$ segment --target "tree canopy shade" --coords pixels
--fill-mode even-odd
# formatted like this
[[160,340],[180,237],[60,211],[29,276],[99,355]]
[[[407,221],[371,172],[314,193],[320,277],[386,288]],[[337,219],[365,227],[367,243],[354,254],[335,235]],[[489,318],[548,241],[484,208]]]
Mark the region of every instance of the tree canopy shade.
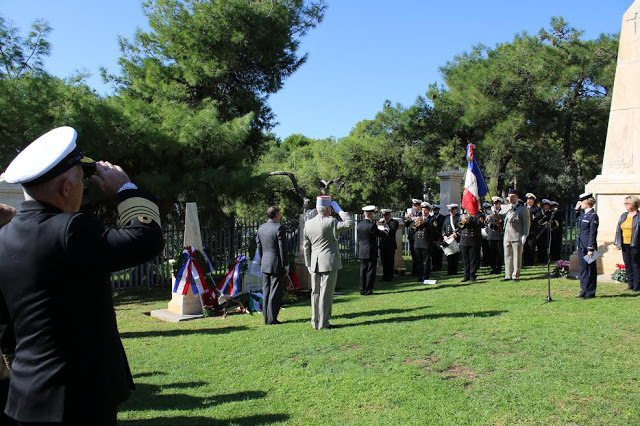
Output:
[[524,33],[516,36],[512,42],[500,44],[494,50],[481,45],[474,48],[471,52],[459,55],[441,69],[445,83],[444,87],[431,87],[430,94],[434,99],[434,110],[446,118],[449,128],[442,136],[446,144],[454,145],[461,153],[466,142],[475,142],[493,191],[504,192],[508,186],[516,185],[526,191],[554,194],[567,199],[573,195],[598,173],[602,159],[616,63],[617,36],[603,35],[596,40],[580,40],[581,33],[559,18],[553,18],[549,29],[542,29],[536,37]]

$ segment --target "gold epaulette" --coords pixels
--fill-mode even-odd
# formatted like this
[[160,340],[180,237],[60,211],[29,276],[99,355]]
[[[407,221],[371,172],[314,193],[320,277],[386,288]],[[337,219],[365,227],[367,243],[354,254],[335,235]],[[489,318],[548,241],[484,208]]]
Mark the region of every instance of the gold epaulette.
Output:
[[136,217],[141,223],[148,224],[154,221],[161,227],[161,221],[159,213],[159,209],[157,205],[148,199],[141,197],[131,197],[120,203],[117,208],[119,216],[119,226],[123,226],[127,224]]

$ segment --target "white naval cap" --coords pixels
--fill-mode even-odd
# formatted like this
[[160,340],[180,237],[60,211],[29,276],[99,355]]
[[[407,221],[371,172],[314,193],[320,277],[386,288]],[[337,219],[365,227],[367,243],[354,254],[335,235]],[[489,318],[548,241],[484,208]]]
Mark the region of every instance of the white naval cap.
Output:
[[331,206],[332,202],[332,196],[324,195],[319,195],[321,196],[317,196],[316,205],[316,207],[326,207]]
[[412,204],[418,204],[422,203],[422,200],[418,199],[414,199],[416,198],[412,199]]
[[365,212],[373,212],[376,208],[376,206],[374,205],[369,205],[362,207],[362,209]]
[[497,196],[492,196],[491,199],[493,203],[498,202],[503,203],[503,199],[501,197]]
[[525,197],[526,199],[531,198],[535,200],[537,200],[537,196],[536,198],[535,194],[531,193],[526,193]]
[[448,209],[459,208],[459,205],[457,203],[453,203],[451,204],[447,204],[447,207]]
[[425,201],[421,203],[421,208],[427,208],[432,209],[432,205],[429,203]]
[[586,193],[582,193],[579,197],[579,201],[583,201],[589,198],[591,198],[593,197],[593,193],[591,192],[584,192]]
[[547,204],[551,205],[552,203],[551,201],[545,198],[544,197],[541,201],[541,204]]
[[381,208],[381,212],[384,214],[392,213],[392,210],[391,209],[383,208],[382,210]]
[[440,209],[440,205],[438,204],[433,204],[433,209]]
[[482,205],[485,208],[487,208],[492,206],[491,203],[487,202],[483,202]]
[[51,130],[38,138],[21,151],[18,155],[8,166],[1,179],[9,183],[16,184],[30,185],[46,181],[63,173],[78,164],[82,166],[88,174],[94,171],[95,161],[83,155],[76,144],[77,132],[71,127],[65,126]]
[[559,204],[558,202],[551,200],[549,201],[550,205],[554,206],[558,206]]

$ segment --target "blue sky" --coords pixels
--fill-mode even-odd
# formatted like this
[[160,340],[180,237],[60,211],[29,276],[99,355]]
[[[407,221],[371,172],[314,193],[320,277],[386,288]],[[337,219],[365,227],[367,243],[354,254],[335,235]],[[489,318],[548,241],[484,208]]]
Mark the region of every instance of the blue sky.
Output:
[[[633,0],[544,0],[530,1],[508,0],[471,1],[413,0],[328,0],[328,9],[323,22],[303,39],[300,50],[309,54],[307,63],[286,81],[283,89],[270,97],[269,102],[279,122],[274,131],[281,139],[296,132],[315,138],[346,136],[358,121],[374,118],[386,99],[409,107],[420,94],[425,94],[430,83],[441,81],[438,69],[457,54],[470,50],[472,46],[480,43],[490,46],[513,39],[514,34],[524,31],[533,34],[543,27],[547,27],[552,16],[562,16],[574,27],[584,31],[584,38],[593,39],[604,33],[619,33],[623,12],[632,5]],[[104,66],[112,73],[118,73],[117,59],[120,55],[117,40],[118,35],[131,38],[138,26],[145,27],[146,23],[138,0],[112,0],[107,2],[86,0],[3,0],[0,4],[0,14],[26,33],[34,19],[44,18],[53,29],[49,39],[52,45],[52,53],[45,63],[47,71],[59,77],[68,77],[77,70],[90,72],[93,76],[86,82],[101,94],[108,94],[110,89],[101,82],[99,67]]]

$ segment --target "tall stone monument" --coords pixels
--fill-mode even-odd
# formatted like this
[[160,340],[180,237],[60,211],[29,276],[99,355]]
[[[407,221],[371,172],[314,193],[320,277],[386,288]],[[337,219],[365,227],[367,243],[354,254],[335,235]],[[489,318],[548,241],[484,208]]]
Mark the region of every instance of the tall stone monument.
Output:
[[622,262],[621,252],[615,249],[614,243],[616,227],[620,214],[624,212],[623,200],[626,195],[640,196],[640,0],[635,0],[623,16],[618,55],[618,60],[613,90],[612,101],[602,171],[597,177],[586,185],[586,191],[593,192],[596,199],[596,210],[600,219],[598,234],[598,247],[601,257],[598,261],[598,273],[611,274],[615,269],[615,265]]
[[461,201],[462,187],[462,182],[465,172],[459,169],[457,170],[443,171],[438,174],[440,181],[440,198],[441,214],[448,215],[449,211],[445,205],[455,203],[459,205]]
[[[190,284],[187,287],[187,295],[172,293],[172,298],[168,305],[168,309],[157,310],[151,311],[151,316],[169,322],[176,322],[203,317],[203,310],[201,296],[193,293]],[[183,243],[184,247],[190,246],[201,252],[203,251],[203,246],[196,203],[186,203],[185,214],[185,226]],[[177,259],[174,260],[177,262],[184,262],[184,258],[182,255]]]

